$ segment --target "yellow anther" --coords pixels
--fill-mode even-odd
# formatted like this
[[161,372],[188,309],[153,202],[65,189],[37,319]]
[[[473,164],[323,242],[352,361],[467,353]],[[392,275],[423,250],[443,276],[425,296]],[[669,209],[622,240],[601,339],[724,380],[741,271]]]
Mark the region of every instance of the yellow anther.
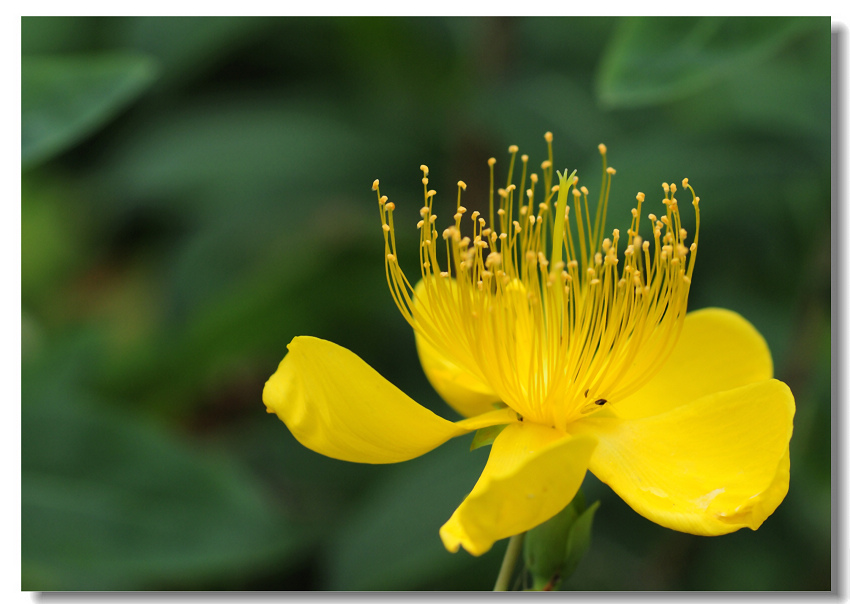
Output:
[[496,162],[496,159],[492,157],[488,159],[488,165],[492,167]]
[[500,216],[504,216],[505,214],[505,210],[501,208],[497,211],[497,214]]
[[552,193],[559,191],[559,185],[553,185],[551,188],[551,192],[554,192]]
[[506,190],[509,192],[516,190],[516,185],[514,185],[513,183],[509,185]]
[[699,197],[695,197],[695,198],[692,203],[694,206],[698,206],[700,199]]
[[458,214],[462,214],[466,213],[467,209],[463,206],[459,206],[457,210]]
[[429,218],[429,222],[432,224],[436,221],[437,217],[437,215],[433,215]]
[[547,160],[546,160],[541,163],[541,168],[544,170],[546,170],[550,168],[552,164],[551,161]]
[[518,152],[518,146],[516,145],[510,145],[508,149],[509,153],[514,153]]
[[377,190],[379,186],[379,179],[375,179],[372,184],[372,190]]
[[553,140],[553,136],[552,132],[548,131],[544,134],[544,138],[547,142],[551,143]]
[[388,261],[393,262],[397,259],[395,257],[393,254],[389,253],[386,257]]
[[616,171],[613,167],[608,167],[606,170],[606,171],[609,175],[613,175],[617,172]]
[[449,276],[449,273],[445,271],[441,271],[440,274],[441,277],[446,278]]
[[580,189],[582,193],[582,194],[587,195],[589,194],[589,192],[586,186],[582,186]]
[[527,163],[529,157],[527,154],[523,154],[521,157],[521,159],[523,163]]
[[434,190],[429,190],[427,193],[427,195],[429,198],[434,196],[435,194],[436,196],[436,191]]
[[429,170],[427,166],[423,164],[424,165],[420,165],[420,169],[426,177],[429,174]]
[[460,188],[465,191],[467,187],[466,183],[464,181],[460,180],[457,184],[459,188]]
[[385,204],[385,206],[388,211],[392,211],[395,209],[395,205],[394,202],[389,202]]
[[682,181],[682,185],[683,189],[687,189],[688,188],[689,180],[688,178],[684,178]]
[[605,144],[601,144],[601,142],[598,146],[598,151],[599,149],[600,154],[605,155],[607,152],[607,148]]
[[472,212],[471,219],[471,220],[475,221],[480,215],[480,212],[476,210]]
[[668,193],[670,189],[669,184],[665,182],[663,182],[662,185],[662,187],[666,194],[667,193]]
[[390,230],[390,229],[389,225],[385,224],[381,226],[383,227],[382,228],[385,232],[389,232]]
[[638,212],[636,208],[632,208],[631,213],[634,218],[635,218],[638,216]]
[[577,199],[582,196],[579,190],[574,188],[572,191],[573,196]]
[[423,217],[423,218],[430,212],[430,208],[426,205],[426,206],[421,207],[419,212],[421,217]]
[[426,177],[423,177],[422,180],[423,185],[427,185],[429,181],[430,180]]
[[533,184],[536,184],[538,181],[538,176],[535,172],[530,175],[530,179]]
[[639,192],[636,196],[637,201],[642,202],[645,200],[645,195],[643,192]]
[[386,203],[388,199],[386,195],[384,195],[379,199],[379,203],[382,205]]

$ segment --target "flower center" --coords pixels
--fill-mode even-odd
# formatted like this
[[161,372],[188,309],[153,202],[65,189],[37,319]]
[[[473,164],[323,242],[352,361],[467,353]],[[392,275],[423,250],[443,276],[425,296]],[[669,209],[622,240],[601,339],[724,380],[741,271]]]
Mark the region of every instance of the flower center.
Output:
[[[598,146],[603,160],[602,184],[595,211],[591,213],[587,187],[579,187],[576,175],[557,172],[559,182],[553,186],[552,134],[546,133],[549,159],[542,163],[543,200],[537,203],[538,174],[528,174],[528,156],[523,154],[519,189],[513,182],[518,147],[509,147],[511,156],[506,188],[494,191],[494,158],[490,159],[489,221],[474,210],[467,220],[461,197],[467,186],[460,180],[453,224],[438,234],[433,206],[435,191],[428,189],[428,168],[423,165],[424,202],[419,223],[421,282],[414,288],[398,264],[393,217],[395,205],[380,194],[377,180],[372,184],[378,195],[384,238],[387,281],[397,307],[415,331],[451,362],[479,380],[527,420],[566,430],[569,423],[623,399],[646,383],[663,364],[678,339],[686,312],[699,235],[699,199],[685,178],[682,184],[691,193],[696,214],[696,230],[693,243],[688,248],[675,194],[678,187],[663,182],[665,213],[660,217],[648,214],[651,237],[645,240],[639,234],[644,193],[639,193],[624,242],[615,228],[610,237],[603,237],[612,178],[616,171],[608,166],[605,145]],[[462,236],[462,223],[471,223],[471,236]],[[622,262],[617,252],[623,244]]]

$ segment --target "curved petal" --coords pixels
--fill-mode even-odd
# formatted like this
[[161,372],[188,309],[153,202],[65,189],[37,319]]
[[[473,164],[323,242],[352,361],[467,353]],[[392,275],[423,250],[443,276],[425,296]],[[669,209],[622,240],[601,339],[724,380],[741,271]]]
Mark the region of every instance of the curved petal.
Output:
[[417,333],[416,338],[416,345],[422,367],[427,378],[440,397],[459,413],[466,417],[474,416],[492,410],[493,406],[500,398],[474,376],[455,364],[439,352]]
[[572,424],[570,431],[577,434],[591,434],[600,439],[589,469],[640,514],[661,525],[679,531],[702,535],[718,535],[735,531],[745,526],[755,530],[780,504],[788,490],[789,472],[789,448],[795,404],[789,388],[778,380],[769,380],[704,397],[656,416],[638,419],[624,419],[614,416],[616,407]]
[[[464,417],[470,417],[493,410],[493,403],[499,402],[499,398],[490,388],[468,370],[459,365],[451,359],[451,350],[440,350],[433,345],[416,330],[415,335],[417,351],[426,377],[437,392],[448,404]],[[425,292],[425,284],[421,279],[416,285],[414,291],[415,295],[414,300],[416,307],[427,314],[429,310],[428,298]],[[448,282],[454,291],[454,279]]]
[[707,308],[689,313],[686,317],[681,335],[669,359],[656,375],[637,392],[619,401],[612,401],[618,416],[636,418],[657,414],[710,394],[773,378],[773,367],[770,352],[764,339],[748,321],[735,312],[717,308]]
[[426,453],[451,438],[483,427],[516,421],[516,414],[507,408],[456,423],[441,418],[405,395],[352,352],[328,341],[310,337],[295,337],[288,346],[289,352],[264,387],[263,400],[269,412],[277,414],[300,443],[320,454],[343,460],[365,463],[389,463],[407,460]]
[[514,423],[505,428],[495,440],[485,468],[475,487],[440,530],[440,535],[446,548],[455,553],[461,545],[470,553],[477,556],[489,550],[495,541],[526,531],[544,522],[562,510],[574,497],[584,478],[590,457],[596,445],[596,439],[589,436],[568,436],[549,427],[526,423]]

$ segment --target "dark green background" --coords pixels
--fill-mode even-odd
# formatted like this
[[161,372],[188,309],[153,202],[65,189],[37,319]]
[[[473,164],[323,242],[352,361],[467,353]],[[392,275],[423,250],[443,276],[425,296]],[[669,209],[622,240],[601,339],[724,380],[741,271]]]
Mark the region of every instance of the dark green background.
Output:
[[385,283],[382,239],[372,180],[396,203],[402,266],[415,275],[421,162],[429,165],[438,203],[452,204],[457,179],[468,182],[467,206],[486,202],[487,158],[495,154],[504,169],[508,144],[518,144],[536,167],[545,156],[544,131],[554,132],[556,168],[577,168],[591,190],[598,190],[598,143],[606,142],[616,175],[608,227],[625,228],[636,191],[659,200],[661,182],[689,177],[701,198],[702,232],[690,307],[722,306],[741,312],[763,332],[774,354],[776,376],[789,384],[797,399],[790,495],[760,530],[707,539],[673,532],[644,520],[589,474],[584,486],[589,502],[601,498],[591,550],[564,588],[598,590],[824,590],[830,588],[830,19],[293,19],[23,18],[22,23],[22,587],[27,590],[186,589],[490,589],[506,543],[480,558],[444,552],[436,531],[475,482],[488,450],[468,451],[470,437],[458,439],[417,460],[395,466],[363,466],[326,459],[301,447],[261,403],[261,389],[295,335],[319,336],[349,347],[412,397],[452,420],[456,417],[431,389],[418,366],[411,331],[395,309]]

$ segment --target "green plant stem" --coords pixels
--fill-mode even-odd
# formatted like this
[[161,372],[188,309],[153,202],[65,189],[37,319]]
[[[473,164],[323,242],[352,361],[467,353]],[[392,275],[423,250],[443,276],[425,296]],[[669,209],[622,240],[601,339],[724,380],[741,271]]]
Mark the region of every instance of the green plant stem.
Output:
[[512,537],[509,542],[493,591],[508,591],[511,579],[517,559],[520,557],[525,533],[521,533]]

